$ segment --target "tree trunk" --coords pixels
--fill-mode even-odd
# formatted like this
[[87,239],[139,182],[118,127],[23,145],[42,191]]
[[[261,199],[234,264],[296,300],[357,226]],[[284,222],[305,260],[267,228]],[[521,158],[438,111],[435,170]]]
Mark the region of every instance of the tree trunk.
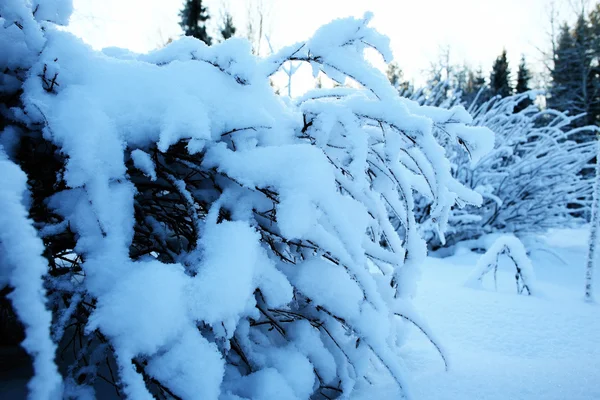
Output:
[[589,302],[593,302],[593,272],[595,265],[598,232],[600,220],[599,210],[600,194],[600,141],[597,133],[598,151],[598,155],[596,158],[596,171],[593,197],[591,222],[588,257],[586,269],[585,300]]

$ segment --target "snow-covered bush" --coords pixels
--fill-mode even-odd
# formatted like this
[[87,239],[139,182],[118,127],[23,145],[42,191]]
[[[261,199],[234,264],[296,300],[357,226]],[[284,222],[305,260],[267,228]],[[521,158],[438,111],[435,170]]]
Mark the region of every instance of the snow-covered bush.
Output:
[[[519,234],[544,231],[549,228],[569,226],[582,221],[589,211],[592,187],[590,174],[582,174],[595,155],[595,143],[577,143],[573,139],[584,131],[595,131],[598,127],[568,128],[577,117],[549,109],[541,110],[534,105],[514,114],[514,106],[535,92],[503,98],[494,98],[471,111],[476,125],[487,127],[496,133],[495,149],[474,163],[465,151],[456,151],[447,146],[447,153],[452,165],[453,176],[466,186],[481,194],[484,199],[482,207],[455,207],[451,213],[447,235],[447,244],[453,244],[466,239],[474,239],[489,233],[510,233]],[[425,238],[433,238],[436,234],[429,222],[429,199],[418,198],[417,220],[421,222]],[[442,129],[436,133],[442,143],[447,135]],[[441,245],[440,241],[432,240],[434,246]]]
[[[399,351],[407,323],[418,323],[410,304],[420,263],[426,254],[426,244],[420,237],[413,210],[413,191],[432,198],[431,215],[442,234],[453,203],[479,204],[482,198],[453,179],[444,151],[432,133],[438,128],[466,147],[476,161],[493,145],[492,131],[468,126],[472,119],[462,107],[444,110],[401,99],[382,73],[363,59],[364,49],[373,48],[390,60],[388,40],[367,26],[370,18],[337,20],[318,30],[310,40],[290,46],[263,60],[252,56],[249,43],[237,38],[212,47],[186,37],[150,54],[140,55],[112,48],[99,54],[51,23],[36,21],[34,3],[13,0],[0,6],[1,26],[8,27],[14,47],[0,57],[15,83],[10,110],[3,108],[0,208],[13,210],[0,217],[0,255],[3,285],[11,284],[14,309],[27,328],[26,348],[35,358],[36,377],[31,386],[35,398],[49,397],[62,383],[52,358],[57,345],[65,398],[99,395],[107,388],[131,398],[274,399],[331,398],[350,394],[356,383],[366,378],[370,363],[382,364],[407,394]],[[305,62],[339,82],[353,78],[361,87],[315,90],[296,100],[274,94],[268,80],[285,62]],[[11,66],[21,50],[28,54],[27,64]],[[400,222],[400,230],[391,225],[390,213]],[[53,317],[43,308],[46,301]]]
[[480,287],[486,274],[493,271],[494,275],[494,283],[497,290],[497,274],[499,257],[504,254],[511,260],[516,269],[515,276],[517,291],[518,294],[522,294],[525,289],[528,295],[539,294],[535,282],[535,277],[532,264],[521,241],[516,237],[512,235],[507,235],[498,238],[490,248],[481,256],[476,265],[475,269],[467,280],[466,285],[472,287]]

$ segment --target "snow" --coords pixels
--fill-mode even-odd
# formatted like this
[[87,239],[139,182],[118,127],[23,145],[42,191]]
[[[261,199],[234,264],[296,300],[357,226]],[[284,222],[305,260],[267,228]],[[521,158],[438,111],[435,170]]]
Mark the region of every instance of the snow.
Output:
[[[415,399],[443,399],[519,400],[536,399],[559,400],[565,399],[584,400],[600,398],[600,349],[597,342],[597,333],[600,328],[599,305],[583,302],[584,273],[589,227],[578,229],[561,229],[533,238],[530,257],[536,271],[538,288],[545,296],[517,296],[514,291],[514,267],[509,260],[502,260],[498,273],[498,291],[490,280],[483,283],[486,290],[476,290],[462,285],[481,255],[468,251],[446,258],[429,257],[423,267],[423,275],[414,304],[420,315],[426,316],[431,329],[439,335],[438,340],[443,344],[450,361],[450,370],[446,372],[437,352],[417,328],[412,328],[401,352],[407,368],[412,371],[409,383]],[[375,382],[374,386],[362,385],[354,400],[365,400],[375,398],[384,400],[399,398],[397,388],[385,378],[381,367],[375,367],[369,376]]]
[[307,357],[292,347],[275,349],[269,353],[270,363],[280,373],[283,378],[292,389],[296,397],[300,399],[310,398],[313,391],[316,378],[314,374],[312,365]]
[[[476,246],[491,249],[480,258],[464,242],[449,259],[427,258],[427,243],[420,233],[434,231],[443,245],[445,232],[458,222],[475,225],[483,219],[466,211],[450,211],[455,206],[484,204],[486,212],[510,203],[493,189],[506,171],[494,171],[499,156],[513,157],[520,176],[534,176],[544,153],[532,143],[553,143],[557,166],[545,170],[538,188],[558,183],[552,172],[563,166],[571,176],[590,151],[576,152],[563,129],[570,120],[566,115],[548,133],[534,124],[537,114],[513,117],[506,110],[514,98],[472,118],[463,106],[441,109],[401,98],[382,72],[365,59],[365,50],[374,50],[390,61],[389,40],[368,25],[372,16],[339,19],[319,29],[311,39],[285,48],[264,59],[253,56],[249,42],[237,38],[211,47],[187,37],[146,55],[112,48],[98,53],[54,24],[65,24],[70,14],[69,1],[33,2],[10,0],[0,6],[2,37],[8,56],[0,55],[1,95],[23,94],[11,110],[0,110],[17,123],[2,130],[0,202],[6,213],[0,215],[1,284],[15,286],[10,298],[26,328],[25,349],[33,355],[36,374],[30,386],[32,398],[61,394],[61,378],[54,362],[55,340],[64,344],[81,332],[76,362],[60,360],[66,393],[91,398],[102,377],[98,371],[116,364],[115,380],[128,398],[149,399],[161,389],[183,398],[232,399],[305,399],[318,396],[350,398],[478,398],[503,394],[502,398],[531,398],[535,393],[597,396],[598,350],[592,347],[595,305],[584,305],[568,282],[577,265],[561,266],[514,237],[483,237]],[[315,90],[296,100],[274,94],[269,77],[283,67],[291,76],[294,63],[308,63],[317,71],[356,87]],[[48,192],[38,193],[35,170],[11,157],[24,137],[56,151]],[[514,268],[504,256],[499,259],[498,290],[482,279],[483,291],[461,286],[474,266],[478,277],[496,263],[496,255],[507,248],[532,296],[514,295]],[[73,261],[63,276],[46,276],[49,260]],[[28,207],[36,202],[48,208],[34,225],[28,218]],[[414,212],[424,197],[429,201],[425,226]],[[471,166],[480,167],[479,182],[469,188],[463,175],[472,172]],[[586,189],[561,188],[552,199],[565,199]],[[495,143],[491,127],[503,128],[509,143]],[[534,210],[530,201],[511,210],[521,217]],[[30,173],[37,199],[28,198],[25,172]],[[68,238],[58,253],[51,248],[63,234]],[[557,210],[551,222],[567,220],[564,209]],[[573,257],[567,243],[559,251]],[[550,241],[537,246],[550,252]],[[565,365],[571,367],[563,377],[558,374]],[[532,151],[521,158],[521,147]]]
[[150,155],[142,150],[136,149],[131,152],[131,157],[133,161],[135,167],[141,171],[153,181],[157,179],[154,162],[152,160]]
[[[155,261],[135,263],[129,266],[130,272],[113,285],[109,292],[100,298],[97,309],[91,317],[87,329],[92,331],[101,325],[104,333],[112,337],[117,347],[125,348],[132,353],[154,354],[166,342],[174,340],[181,332],[186,324],[186,316],[185,291],[186,277],[181,266],[175,265],[165,265]],[[150,309],[152,313],[135,311],[141,309]]]
[[[411,294],[425,249],[412,214],[412,185],[398,159],[398,152],[411,145],[413,176],[420,169],[427,172],[423,179],[432,184],[428,194],[440,204],[435,215],[446,213],[459,195],[470,195],[450,176],[450,167],[432,132],[434,123],[458,125],[458,130],[470,130],[468,114],[454,121],[439,119],[448,112],[405,105],[380,71],[363,58],[365,48],[375,48],[389,60],[389,41],[369,26],[370,14],[361,19],[345,18],[320,29],[310,41],[262,60],[251,55],[249,44],[240,38],[210,47],[186,37],[150,54],[142,55],[113,49],[100,53],[46,22],[43,30],[30,20],[36,35],[42,33],[43,51],[32,59],[23,82],[22,108],[16,111],[24,126],[42,126],[43,139],[56,146],[65,163],[58,175],[62,189],[45,200],[60,223],[41,224],[46,241],[66,228],[74,233],[75,248],[85,279],[60,286],[93,298],[85,335],[100,334],[109,341],[124,393],[133,398],[150,398],[145,374],[150,374],[172,391],[188,395],[197,389],[183,377],[211,367],[216,376],[203,392],[211,399],[228,387],[233,394],[263,396],[242,384],[258,380],[283,396],[306,398],[319,390],[351,390],[365,371],[371,353],[382,362],[405,391],[404,372],[393,350],[399,334],[391,306]],[[316,95],[300,104],[273,94],[268,74],[290,61],[309,61],[340,80],[352,78],[365,85],[336,100]],[[298,328],[313,342],[311,351],[296,335],[287,340],[285,324],[308,320],[319,332]],[[39,7],[43,19],[68,18],[62,1]],[[402,239],[389,222],[388,206],[401,210],[405,231]],[[181,355],[188,350],[209,364],[197,366]],[[134,259],[140,239],[154,247]],[[375,262],[386,275],[371,273]],[[324,375],[315,376],[312,359]],[[323,378],[333,382],[331,388],[324,387]],[[55,336],[63,336],[61,320]],[[148,367],[140,367],[140,359],[148,360]],[[382,249],[383,236],[391,249]],[[67,306],[61,316],[73,315]],[[11,132],[2,141],[11,144]],[[378,169],[370,174],[369,162]]]
[[51,314],[45,304],[45,291],[42,278],[48,271],[47,261],[42,255],[44,248],[42,241],[37,235],[23,202],[27,187],[27,177],[18,166],[9,160],[0,146],[0,210],[0,227],[10,227],[10,229],[0,229],[0,286],[10,284],[14,289],[9,295],[15,311],[25,327],[26,338],[21,345],[32,356],[35,375],[28,385],[31,399],[52,399],[59,396],[62,389],[62,380],[54,362],[56,346],[50,337]]
[[335,314],[347,319],[356,319],[360,314],[360,306],[364,297],[364,294],[359,286],[344,269],[324,260],[312,259],[301,264],[294,268],[296,271],[292,272],[291,280],[295,287],[306,296]]
[[[494,98],[474,108],[471,129],[454,133],[455,125],[435,126],[437,136],[446,140],[444,145],[447,157],[452,165],[452,175],[460,182],[475,190],[483,199],[476,203],[473,198],[466,206],[454,207],[449,215],[446,236],[450,245],[460,241],[474,239],[482,235],[499,232],[509,234],[540,233],[555,227],[577,226],[583,222],[582,216],[589,213],[593,186],[588,174],[582,171],[596,155],[597,147],[594,141],[579,143],[573,139],[582,134],[591,135],[599,128],[594,126],[575,128],[571,126],[579,116],[550,109],[541,110],[535,105],[515,113],[514,108],[520,101],[538,93],[531,92],[500,98]],[[428,219],[426,204],[433,203],[429,200],[417,197],[419,221]],[[439,236],[436,226],[425,222],[420,228],[425,238]],[[431,97],[442,96],[446,89],[443,83],[432,89]],[[477,132],[480,127],[490,128],[496,135],[496,140],[484,132]],[[439,118],[455,119],[452,115],[441,117],[442,113],[438,109],[434,109]],[[461,115],[463,111],[461,106],[448,108]],[[420,103],[427,103],[427,99],[415,94]],[[461,193],[459,189],[449,185],[452,192]],[[439,243],[443,245],[445,238],[440,237]],[[478,154],[480,150],[487,151],[485,155]],[[457,140],[462,150],[456,149]],[[472,142],[472,138],[485,139]]]
[[239,383],[240,389],[236,392],[245,399],[268,400],[272,399],[291,400],[298,400],[299,398],[294,393],[292,388],[278,371],[273,368],[267,368],[251,374],[240,379]]
[[332,384],[336,376],[336,367],[333,355],[329,352],[321,341],[318,330],[306,321],[297,321],[288,327],[287,331],[296,348],[309,359],[312,365],[314,365],[315,371],[325,383]]
[[[191,299],[191,313],[196,320],[202,320],[209,324],[217,326],[223,322],[229,333],[228,338],[232,335],[239,318],[247,308],[252,308],[255,304],[253,293],[256,287],[256,281],[255,277],[261,263],[270,263],[259,243],[259,234],[242,221],[229,221],[219,224],[207,225],[201,241],[203,248],[203,259],[198,267],[198,272],[188,289]],[[282,285],[281,290],[285,290],[286,286]],[[291,298],[291,293],[286,297]]]
[[52,22],[58,25],[67,25],[72,12],[73,12],[73,7],[72,0],[32,0],[32,8],[34,11],[35,20]]
[[315,228],[317,222],[318,212],[312,203],[322,203],[332,200],[323,198],[323,194],[334,192],[334,176],[329,170],[328,163],[322,152],[312,146],[301,144],[296,145],[263,147],[250,150],[233,152],[222,145],[211,148],[204,159],[204,165],[208,168],[217,167],[219,171],[225,172],[240,183],[249,187],[280,187],[278,210],[278,216],[279,228],[284,236],[294,238],[302,238]]
[[518,238],[512,235],[499,236],[495,241],[479,259],[475,268],[466,283],[467,286],[476,287],[480,286],[485,275],[492,270],[497,270],[498,266],[499,257],[504,254],[512,260],[516,269],[517,279],[521,279],[522,282],[517,281],[517,287],[525,285],[528,294],[538,294],[536,288],[535,276],[531,262],[526,253],[525,247]]
[[214,344],[209,342],[199,334],[195,328],[189,327],[179,337],[177,343],[165,352],[157,355],[150,360],[148,372],[157,379],[172,383],[174,393],[182,398],[218,398],[224,373],[224,362],[220,353]]

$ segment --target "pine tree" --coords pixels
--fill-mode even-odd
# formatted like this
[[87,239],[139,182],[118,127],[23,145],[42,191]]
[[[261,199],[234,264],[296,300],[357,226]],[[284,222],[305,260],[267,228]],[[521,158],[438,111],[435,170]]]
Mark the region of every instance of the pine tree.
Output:
[[388,79],[393,87],[395,87],[403,97],[408,97],[412,94],[414,90],[413,86],[410,82],[403,79],[404,75],[402,70],[395,61],[389,64],[386,73]]
[[[578,125],[582,126],[592,124],[597,124],[600,113],[600,83],[598,67],[598,39],[595,34],[599,31],[597,15],[598,9],[590,15],[591,23],[581,14],[572,30],[566,23],[561,27],[554,56],[554,64],[551,73],[552,81],[548,103],[552,107],[562,111],[568,111],[573,114],[586,114],[585,118],[580,118]],[[590,138],[578,138],[582,141],[594,140]]]
[[192,36],[204,42],[208,45],[212,45],[212,39],[208,34],[206,30],[206,21],[211,17],[208,13],[207,8],[202,6],[202,0],[187,0],[183,9],[179,15],[181,19],[180,23],[179,23],[186,36]]
[[[597,82],[594,82],[592,70],[594,66],[593,51],[594,42],[589,22],[582,13],[578,19],[573,31],[573,35],[576,53],[576,58],[580,63],[576,68],[578,86],[576,91],[582,111],[586,113],[585,121],[586,125],[595,123],[596,117],[593,111],[599,100],[598,86]],[[590,136],[589,140],[595,139]]]
[[590,27],[589,27],[592,63],[590,70],[590,80],[593,93],[592,95],[594,99],[590,107],[590,112],[593,117],[588,119],[589,122],[595,125],[600,125],[600,4],[599,2],[589,16]]
[[548,100],[548,105],[552,108],[563,111],[568,110],[573,110],[575,107],[575,95],[577,83],[576,74],[578,67],[577,55],[575,49],[575,44],[568,25],[564,24],[560,29],[557,41],[556,48],[553,58],[553,68],[551,72],[552,84],[550,90],[550,96]]
[[462,96],[464,104],[468,107],[472,105],[479,105],[490,99],[490,91],[486,83],[482,68],[480,66],[475,72],[471,70],[468,73],[466,87],[464,88]]
[[[520,62],[517,75],[516,93],[519,94],[524,93],[530,90],[529,83],[531,79],[531,73],[526,64],[525,56],[523,55]],[[531,99],[523,99],[515,108],[516,112],[520,111],[528,107],[533,103]]]
[[451,80],[456,88],[457,91],[464,92],[467,88],[468,84],[469,76],[471,72],[470,68],[466,65],[458,66],[454,67],[455,72]]
[[322,80],[320,75],[319,75],[316,80],[315,85],[315,89],[319,89],[323,88]]
[[516,93],[518,94],[526,92],[530,90],[529,83],[531,77],[531,73],[528,68],[526,63],[525,56],[522,56],[517,75]]
[[236,28],[233,24],[233,19],[230,13],[228,12],[227,11],[223,17],[223,22],[222,20],[223,25],[220,29],[220,33],[224,41],[234,36],[236,32]]
[[398,64],[394,61],[387,65],[389,66],[388,67],[386,73],[388,79],[393,87],[398,87],[402,78],[403,73]]
[[512,88],[510,84],[510,71],[507,58],[507,54],[506,50],[503,50],[502,54],[497,58],[493,66],[492,71],[490,77],[490,87],[493,95],[498,95],[502,97],[506,97],[512,94]]
[[[597,9],[591,13],[589,21],[583,12],[579,16],[573,28],[565,24],[561,27],[553,57],[553,67],[551,71],[552,81],[547,102],[549,106],[563,112],[567,112],[572,115],[584,115],[571,124],[576,127],[582,127],[588,125],[597,125],[600,114],[600,81],[598,73],[597,40],[594,35],[599,31],[597,24]],[[596,138],[594,133],[583,130],[571,138],[580,144],[593,142]],[[594,159],[582,173],[586,177],[592,178]]]

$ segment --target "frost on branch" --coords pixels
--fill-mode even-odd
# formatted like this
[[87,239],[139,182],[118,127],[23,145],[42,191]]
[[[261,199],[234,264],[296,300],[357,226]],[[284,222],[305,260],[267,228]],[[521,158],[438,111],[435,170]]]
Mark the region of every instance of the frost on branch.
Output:
[[[28,175],[32,194],[30,213],[44,242],[49,268],[46,275],[49,305],[53,311],[52,338],[75,356],[65,370],[65,394],[78,397],[110,385],[117,394],[133,398],[280,399],[332,398],[350,394],[356,383],[366,378],[371,363],[382,364],[406,394],[405,373],[398,351],[407,324],[415,324],[440,349],[410,305],[418,269],[427,251],[414,216],[414,192],[432,199],[432,218],[443,233],[450,208],[456,202],[478,204],[482,198],[454,180],[443,148],[432,133],[439,128],[470,146],[475,157],[481,157],[493,137],[489,130],[469,127],[471,118],[462,106],[446,111],[399,98],[383,74],[363,59],[364,48],[374,48],[389,59],[388,40],[367,26],[369,18],[337,20],[319,30],[311,40],[286,48],[266,59],[255,58],[246,40],[233,39],[212,47],[187,37],[148,55],[96,53],[75,38],[50,26],[43,32],[44,48],[31,67],[10,126],[15,147],[13,159]],[[287,61],[304,62],[340,81],[350,78],[362,85],[356,89],[317,90],[292,101],[274,95],[268,79]],[[400,230],[391,224],[389,214],[398,220]],[[5,234],[13,228],[2,224]]]
[[521,241],[514,236],[510,235],[499,237],[493,244],[480,258],[475,269],[465,284],[472,287],[477,287],[481,286],[484,276],[493,270],[495,287],[497,288],[497,274],[499,257],[504,254],[511,260],[516,269],[515,276],[517,292],[519,294],[526,290],[528,295],[538,294],[539,292],[535,285],[535,277],[532,264]]

